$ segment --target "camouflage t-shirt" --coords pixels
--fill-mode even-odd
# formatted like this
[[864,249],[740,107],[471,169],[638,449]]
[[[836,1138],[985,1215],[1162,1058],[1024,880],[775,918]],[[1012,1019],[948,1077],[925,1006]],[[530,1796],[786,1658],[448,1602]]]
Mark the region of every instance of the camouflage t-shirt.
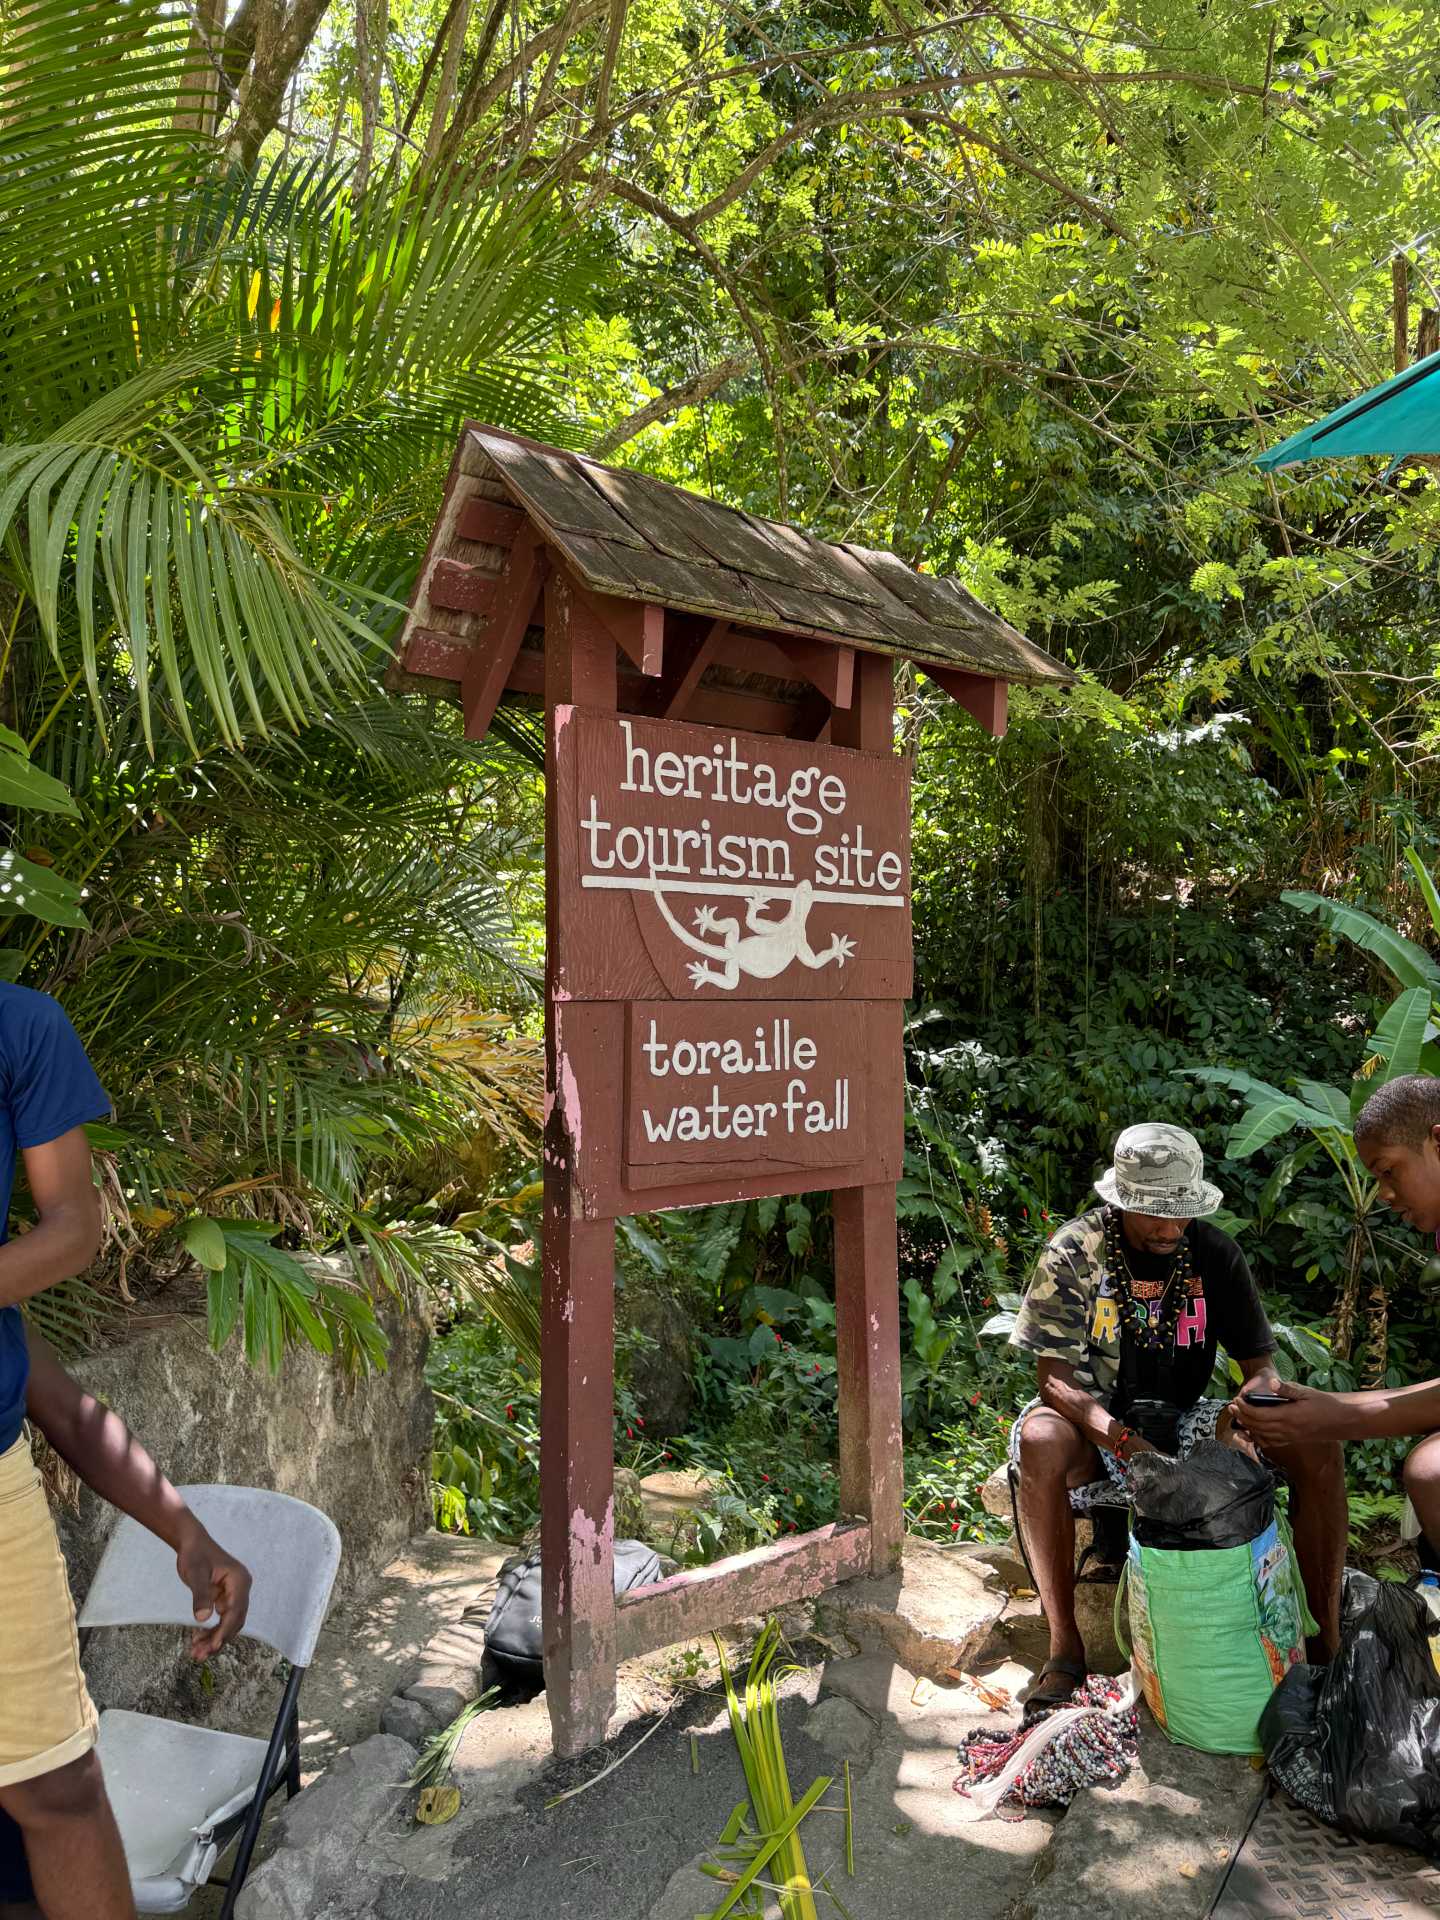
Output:
[[[1103,1207],[1097,1207],[1059,1228],[1037,1261],[1010,1342],[1038,1356],[1070,1364],[1080,1387],[1109,1405],[1121,1371],[1123,1277],[1107,1271]],[[1274,1350],[1274,1339],[1245,1257],[1234,1240],[1202,1219],[1187,1227],[1191,1272],[1170,1352],[1139,1351],[1134,1357],[1134,1395],[1189,1407],[1201,1399],[1213,1371],[1217,1346],[1238,1360],[1257,1357]],[[1142,1282],[1167,1278],[1172,1264],[1131,1251],[1126,1255],[1133,1275]]]

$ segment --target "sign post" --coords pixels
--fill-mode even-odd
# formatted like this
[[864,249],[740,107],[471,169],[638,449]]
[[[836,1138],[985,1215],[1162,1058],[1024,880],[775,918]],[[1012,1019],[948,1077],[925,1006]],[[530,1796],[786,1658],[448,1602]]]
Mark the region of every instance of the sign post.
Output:
[[[542,1580],[546,1684],[556,1751],[569,1756],[603,1741],[614,1708],[616,1662],[899,1563],[904,1531],[895,1191],[903,1155],[902,1006],[911,989],[909,770],[893,749],[893,659],[909,658],[993,733],[1004,732],[1006,682],[1072,678],[953,582],[916,574],[894,555],[828,544],[636,475],[477,426],[463,435],[399,649],[393,684],[458,694],[472,738],[487,730],[501,699],[543,704],[546,784],[546,1027],[541,1414]],[[839,1414],[839,1516],[833,1524],[615,1597],[613,1591],[614,1222],[627,1214],[818,1190],[833,1191]]]

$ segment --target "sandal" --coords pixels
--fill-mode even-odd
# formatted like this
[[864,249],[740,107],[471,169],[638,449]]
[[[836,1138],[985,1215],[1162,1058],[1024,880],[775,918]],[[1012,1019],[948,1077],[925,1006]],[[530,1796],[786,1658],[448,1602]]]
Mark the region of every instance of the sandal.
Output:
[[1089,1671],[1083,1660],[1049,1659],[1044,1665],[1026,1695],[1023,1704],[1026,1717],[1067,1705],[1076,1691],[1085,1684]]

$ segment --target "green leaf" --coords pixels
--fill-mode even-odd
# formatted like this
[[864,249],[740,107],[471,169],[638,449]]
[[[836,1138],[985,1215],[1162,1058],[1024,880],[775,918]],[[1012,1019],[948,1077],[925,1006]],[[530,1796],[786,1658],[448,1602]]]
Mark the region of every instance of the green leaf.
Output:
[[69,791],[62,783],[31,763],[25,744],[10,729],[0,727],[0,804],[24,810],[79,816],[79,809]]
[[23,913],[48,923],[84,931],[90,929],[90,922],[80,905],[81,891],[76,884],[53,870],[27,860],[10,849],[0,851],[0,915]]
[[1440,894],[1417,849],[1413,847],[1406,849],[1405,857],[1415,874],[1428,910],[1435,933],[1440,939]]
[[1244,1159],[1274,1139],[1306,1123],[1304,1117],[1305,1110],[1296,1102],[1282,1097],[1271,1103],[1258,1103],[1249,1109],[1227,1136],[1226,1152],[1229,1159]]
[[206,1216],[197,1214],[189,1217],[184,1224],[182,1236],[186,1248],[199,1265],[212,1272],[221,1272],[227,1263],[228,1251],[225,1236],[218,1222]]
[[1369,1052],[1385,1062],[1384,1069],[1372,1075],[1368,1083],[1370,1091],[1394,1078],[1417,1073],[1431,1013],[1432,997],[1429,987],[1417,986],[1400,995],[1386,1011],[1367,1043]]
[[1284,891],[1280,899],[1297,910],[1316,916],[1326,928],[1349,940],[1361,950],[1374,954],[1404,988],[1423,986],[1433,994],[1440,994],[1440,966],[1420,947],[1366,912],[1306,891]]

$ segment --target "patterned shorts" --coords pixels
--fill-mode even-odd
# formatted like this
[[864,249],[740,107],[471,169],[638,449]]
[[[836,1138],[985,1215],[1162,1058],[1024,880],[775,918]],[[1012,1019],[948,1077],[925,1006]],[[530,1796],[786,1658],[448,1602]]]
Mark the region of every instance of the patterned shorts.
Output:
[[[1112,1454],[1102,1449],[1097,1449],[1106,1476],[1069,1491],[1072,1510],[1083,1513],[1097,1507],[1123,1508],[1130,1504],[1128,1468]],[[1199,1443],[1214,1439],[1219,1418],[1227,1403],[1203,1398],[1195,1406],[1181,1414],[1178,1429],[1178,1457],[1185,1458]],[[1037,1397],[1022,1408],[1011,1428],[1008,1453],[1010,1467],[1018,1473],[1021,1429],[1026,1418],[1045,1404]]]

